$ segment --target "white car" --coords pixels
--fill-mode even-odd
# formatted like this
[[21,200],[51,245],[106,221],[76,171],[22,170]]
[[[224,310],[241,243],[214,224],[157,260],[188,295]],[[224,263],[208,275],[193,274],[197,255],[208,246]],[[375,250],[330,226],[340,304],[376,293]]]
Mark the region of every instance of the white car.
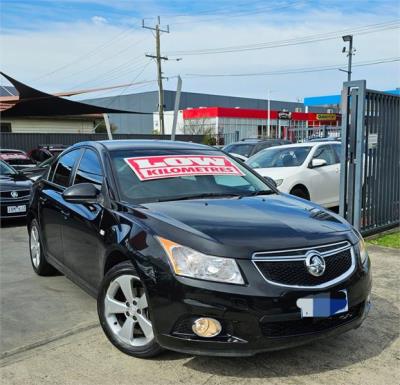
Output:
[[315,142],[301,143],[268,148],[256,154],[244,162],[262,176],[272,178],[280,191],[298,196],[312,201],[325,207],[339,206],[340,161],[341,143],[330,141],[328,142]]

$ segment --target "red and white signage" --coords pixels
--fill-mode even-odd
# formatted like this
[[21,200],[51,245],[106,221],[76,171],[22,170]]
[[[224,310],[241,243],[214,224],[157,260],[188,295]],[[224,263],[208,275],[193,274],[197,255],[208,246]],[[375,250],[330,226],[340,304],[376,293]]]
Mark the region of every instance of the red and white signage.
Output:
[[22,159],[27,160],[25,159],[29,159],[26,155],[19,153],[2,153],[4,154],[0,154],[0,159],[7,160]]
[[244,175],[238,167],[232,163],[228,157],[224,156],[202,155],[170,155],[166,156],[161,156],[133,157],[124,159],[141,181],[175,177],[199,175],[229,175],[242,176]]

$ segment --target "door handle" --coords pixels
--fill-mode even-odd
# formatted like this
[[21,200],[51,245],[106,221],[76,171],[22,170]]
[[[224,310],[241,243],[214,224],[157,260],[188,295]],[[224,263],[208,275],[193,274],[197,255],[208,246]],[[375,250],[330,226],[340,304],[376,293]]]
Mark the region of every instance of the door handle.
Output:
[[68,211],[62,210],[60,211],[61,213],[64,217],[66,219],[70,217],[70,212]]

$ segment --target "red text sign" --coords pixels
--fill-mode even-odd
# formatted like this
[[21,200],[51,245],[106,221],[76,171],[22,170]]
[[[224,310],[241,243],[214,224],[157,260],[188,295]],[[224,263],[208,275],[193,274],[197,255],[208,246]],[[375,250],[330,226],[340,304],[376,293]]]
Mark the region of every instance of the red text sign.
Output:
[[4,154],[0,154],[0,159],[6,160],[23,159],[25,159],[23,160],[29,159],[26,155],[22,154],[14,153],[2,153]]
[[165,178],[198,175],[231,175],[242,176],[244,175],[237,166],[232,163],[226,156],[198,155],[170,155],[166,156],[156,156],[140,157],[124,158],[125,162],[129,165],[141,181]]

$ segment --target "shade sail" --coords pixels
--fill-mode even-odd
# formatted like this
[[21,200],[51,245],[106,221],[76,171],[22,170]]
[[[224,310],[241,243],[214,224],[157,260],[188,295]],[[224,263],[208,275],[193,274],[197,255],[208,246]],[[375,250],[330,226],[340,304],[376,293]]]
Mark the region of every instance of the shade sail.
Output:
[[2,72],[0,72],[17,90],[19,94],[19,99],[8,108],[4,109],[1,114],[2,117],[15,117],[62,116],[83,115],[94,114],[113,113],[136,114],[153,114],[150,112],[142,112],[122,110],[92,105],[84,103],[69,100],[37,90],[16,80]]

